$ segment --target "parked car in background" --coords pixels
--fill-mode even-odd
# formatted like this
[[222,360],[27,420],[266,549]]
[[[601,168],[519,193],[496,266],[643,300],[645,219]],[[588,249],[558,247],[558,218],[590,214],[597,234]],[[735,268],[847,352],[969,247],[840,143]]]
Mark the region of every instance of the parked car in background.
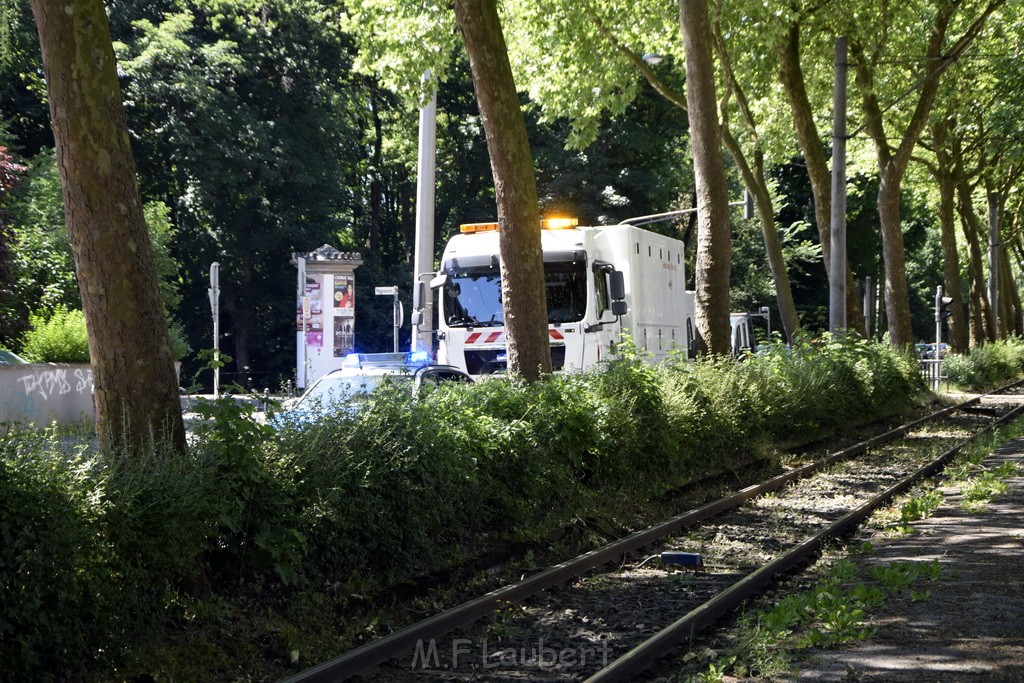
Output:
[[348,405],[354,405],[359,397],[367,395],[386,380],[407,384],[411,395],[416,398],[424,386],[436,386],[451,382],[469,383],[473,381],[472,377],[457,367],[433,363],[426,353],[381,353],[369,354],[353,353],[345,357],[341,368],[322,376],[299,398],[285,404],[281,413],[273,418],[272,424],[279,427],[289,423],[303,423],[334,410],[344,409]]
[[0,348],[0,364],[27,364],[27,361],[26,361],[14,353],[6,349]]
[[[915,352],[919,360],[935,359],[937,357],[935,350],[937,345],[933,342],[931,343],[919,343],[915,344]],[[939,358],[945,358],[949,352],[949,348],[947,343],[942,343],[939,348]]]

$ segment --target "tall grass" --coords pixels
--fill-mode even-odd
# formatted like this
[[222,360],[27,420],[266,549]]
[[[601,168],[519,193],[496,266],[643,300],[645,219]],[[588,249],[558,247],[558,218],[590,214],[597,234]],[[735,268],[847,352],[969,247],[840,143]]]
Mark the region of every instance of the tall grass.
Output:
[[945,368],[950,382],[958,386],[968,389],[979,390],[991,388],[1019,377],[1024,371],[1024,340],[1018,337],[1011,338],[971,348],[967,354],[953,354],[946,359]]

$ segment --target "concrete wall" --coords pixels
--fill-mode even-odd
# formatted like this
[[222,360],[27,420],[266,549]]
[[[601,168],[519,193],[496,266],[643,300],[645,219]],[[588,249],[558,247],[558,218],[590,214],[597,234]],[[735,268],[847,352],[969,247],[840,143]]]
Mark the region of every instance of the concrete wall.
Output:
[[55,420],[62,425],[71,424],[83,418],[93,420],[94,413],[92,397],[93,377],[89,364],[19,364],[15,365],[0,365],[0,422],[7,421],[33,422],[41,427]]

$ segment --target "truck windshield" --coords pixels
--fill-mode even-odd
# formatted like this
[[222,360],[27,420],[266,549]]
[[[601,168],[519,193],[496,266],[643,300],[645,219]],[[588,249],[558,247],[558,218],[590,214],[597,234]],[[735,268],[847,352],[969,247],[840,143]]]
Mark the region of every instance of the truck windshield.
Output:
[[497,268],[482,267],[465,269],[448,273],[448,280],[444,287],[444,309],[445,319],[448,325],[454,327],[483,326],[503,326],[503,314],[500,289],[500,276]]
[[[484,267],[463,269],[448,272],[448,280],[444,288],[444,313],[447,324],[453,327],[477,327],[500,326],[504,325],[499,272],[497,268]],[[587,280],[584,261],[572,262],[548,262],[544,263],[546,295],[549,323],[557,324],[580,321],[584,316],[586,309]]]

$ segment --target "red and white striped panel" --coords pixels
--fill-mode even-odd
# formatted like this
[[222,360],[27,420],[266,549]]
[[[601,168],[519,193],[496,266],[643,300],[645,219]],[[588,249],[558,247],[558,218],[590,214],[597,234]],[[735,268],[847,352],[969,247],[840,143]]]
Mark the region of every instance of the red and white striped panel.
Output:
[[[465,345],[484,345],[489,344],[504,343],[504,332],[500,331],[493,331],[488,333],[480,332],[473,332],[466,338]],[[564,341],[564,335],[557,330],[553,329],[548,330],[550,339],[554,341]]]
[[500,331],[493,331],[488,333],[474,332],[469,335],[466,340],[466,345],[481,344],[493,344],[503,338],[504,333]]

